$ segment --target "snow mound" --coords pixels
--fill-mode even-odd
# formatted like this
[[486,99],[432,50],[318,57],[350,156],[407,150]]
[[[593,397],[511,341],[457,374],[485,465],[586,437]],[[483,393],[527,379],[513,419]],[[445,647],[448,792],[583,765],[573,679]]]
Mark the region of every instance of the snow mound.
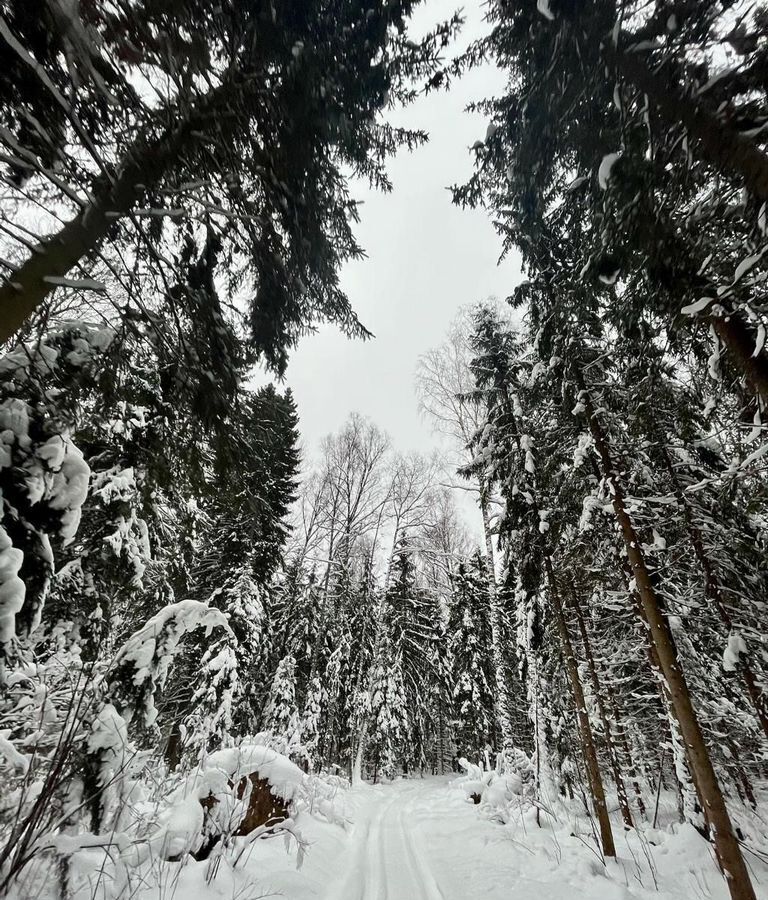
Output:
[[233,783],[251,775],[267,780],[274,793],[287,801],[294,801],[305,786],[306,776],[302,770],[289,759],[269,747],[257,745],[245,745],[239,747],[220,750],[209,754],[202,765],[202,771],[219,770],[224,772]]

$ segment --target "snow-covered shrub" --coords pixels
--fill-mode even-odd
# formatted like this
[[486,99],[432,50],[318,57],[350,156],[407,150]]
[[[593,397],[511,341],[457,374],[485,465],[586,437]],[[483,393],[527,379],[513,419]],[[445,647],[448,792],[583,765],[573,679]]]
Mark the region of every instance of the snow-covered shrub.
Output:
[[514,813],[530,807],[534,799],[533,766],[525,753],[518,749],[515,753],[515,766],[503,763],[501,753],[495,768],[485,767],[470,762],[463,758],[458,761],[465,773],[452,783],[463,792],[466,798],[479,805],[483,814],[489,817],[506,823]]
[[[160,891],[166,880],[178,876],[179,866],[207,859],[204,874],[207,880],[215,878],[221,866],[231,870],[243,866],[247,850],[259,839],[284,835],[301,859],[306,843],[301,832],[301,819],[307,816],[345,828],[349,825],[343,805],[348,782],[337,777],[306,775],[299,766],[256,739],[209,754],[187,773],[171,773],[161,767],[158,774],[146,765],[132,784],[132,792],[109,830],[97,835],[87,831],[51,832],[41,838],[41,852],[60,868],[65,861],[67,889],[71,895],[86,900],[115,900],[132,897],[139,888]],[[59,888],[50,868],[38,865],[32,879],[24,882],[25,891],[32,885],[42,900],[57,897]],[[104,734],[121,731],[110,709],[101,718]],[[11,893],[15,900],[21,900],[22,892]],[[277,814],[264,816],[274,807]]]
[[15,668],[6,679],[8,691],[0,710],[0,890],[9,890],[20,878],[28,879],[31,865],[44,882],[47,869],[42,860],[55,864],[65,881],[70,853],[98,841],[110,843],[121,833],[135,831],[148,793],[147,771],[150,755],[135,743],[136,725],[151,727],[156,713],[155,699],[164,684],[182,636],[197,628],[227,627],[223,614],[193,600],[167,606],[130,637],[109,662],[85,663],[77,646]]

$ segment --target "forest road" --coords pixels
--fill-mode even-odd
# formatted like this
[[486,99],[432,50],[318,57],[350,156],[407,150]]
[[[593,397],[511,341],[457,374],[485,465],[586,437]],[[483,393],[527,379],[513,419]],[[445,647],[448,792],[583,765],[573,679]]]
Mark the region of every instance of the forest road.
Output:
[[446,792],[446,779],[430,778],[399,781],[387,786],[381,794],[377,794],[356,825],[351,847],[349,868],[326,895],[326,900],[450,900],[441,886],[442,875],[431,866],[423,841],[424,827],[434,815],[440,799]]
[[[636,892],[638,845],[630,853],[630,844],[619,844],[626,855],[607,876],[598,858],[577,837],[572,839],[548,827],[538,828],[524,816],[504,827],[481,814],[477,806],[467,800],[463,789],[450,786],[455,776],[403,779],[390,784],[353,788],[359,800],[352,829],[342,850],[329,862],[324,889],[316,895],[325,900],[519,900],[632,900],[661,895],[652,890]],[[674,897],[686,898],[704,896],[697,881],[685,881],[680,874],[681,889]],[[725,897],[725,887],[721,893],[707,893],[707,897]]]

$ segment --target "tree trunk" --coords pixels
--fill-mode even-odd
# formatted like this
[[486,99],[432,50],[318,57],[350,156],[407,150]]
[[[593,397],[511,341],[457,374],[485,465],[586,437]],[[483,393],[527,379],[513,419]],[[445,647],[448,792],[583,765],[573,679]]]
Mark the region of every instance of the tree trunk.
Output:
[[480,503],[486,552],[487,583],[490,602],[490,615],[492,650],[492,658],[496,691],[496,705],[497,719],[501,733],[503,750],[511,750],[515,745],[515,739],[503,649],[503,612],[497,590],[492,537],[489,520],[487,495],[486,494],[487,487],[481,479],[480,486]]
[[678,785],[680,802],[680,822],[687,821],[706,835],[706,824],[702,801],[695,774],[688,766],[686,751],[680,737],[680,729],[672,699],[660,665],[656,649],[651,639],[651,629],[646,619],[642,604],[636,590],[631,588],[632,572],[625,560],[623,567],[629,595],[632,599],[634,609],[643,626],[648,639],[645,646],[649,664],[657,685],[661,707],[665,714],[668,725],[672,750],[673,768]]
[[[672,483],[676,499],[682,509],[690,541],[704,576],[705,594],[712,603],[720,619],[729,630],[734,626],[725,602],[717,575],[707,554],[702,536],[695,523],[690,505],[681,486],[662,436],[659,437],[665,464]],[[756,682],[755,677],[748,660],[739,657],[738,670],[742,677],[756,716],[767,738],[768,736],[768,706],[765,698]]]
[[726,744],[733,760],[737,778],[737,784],[740,782],[746,802],[751,806],[753,810],[757,810],[757,804],[755,795],[749,778],[742,764],[739,752],[733,740],[727,739]]
[[584,694],[575,655],[565,619],[558,588],[555,579],[550,558],[546,556],[545,564],[555,622],[558,630],[575,704],[583,755],[588,777],[594,812],[598,822],[603,852],[606,857],[616,857],[616,852],[607,807],[601,773]]
[[254,88],[252,83],[243,82],[234,86],[229,82],[214,89],[186,113],[175,107],[164,111],[164,119],[175,122],[157,137],[144,134],[138,136],[115,169],[115,173],[103,173],[97,177],[88,192],[90,199],[76,216],[55,233],[40,241],[36,251],[12,273],[0,288],[0,343],[9,340],[26,320],[76,265],[98,250],[115,223],[129,214],[143,196],[157,185],[190,145],[204,143],[209,125],[220,120],[215,115],[223,106]]
[[625,721],[615,698],[615,694],[611,694],[611,701],[614,720],[617,724],[617,734],[621,747],[626,767],[632,782],[637,808],[642,818],[646,819],[646,808],[641,787],[638,778],[638,771],[634,756],[631,749],[630,744],[624,729],[617,723]]
[[356,750],[354,756],[354,761],[352,771],[352,784],[359,784],[362,779],[362,767],[367,745],[368,733],[369,728],[367,717],[363,722],[358,737]]
[[602,694],[598,672],[584,618],[575,589],[570,584],[570,595],[578,626],[581,637],[588,668],[592,689],[603,730],[606,748],[617,793],[617,797],[623,821],[626,826],[631,829],[634,825],[624,781],[622,774],[610,720]]
[[753,391],[764,399],[768,401],[768,358],[765,351],[757,351],[757,346],[755,340],[745,322],[735,314],[726,317],[710,316],[709,320],[718,336],[724,343],[737,367],[745,376]]
[[620,528],[645,618],[650,630],[650,637],[676,713],[692,774],[695,779],[711,830],[714,846],[721,869],[726,877],[732,900],[757,900],[727,808],[693,705],[689,689],[677,655],[669,623],[664,615],[642,552],[640,539],[626,510],[622,486],[612,460],[607,440],[599,424],[595,410],[582,378],[580,396],[584,404],[595,446],[601,461],[604,477],[610,486],[614,511]]

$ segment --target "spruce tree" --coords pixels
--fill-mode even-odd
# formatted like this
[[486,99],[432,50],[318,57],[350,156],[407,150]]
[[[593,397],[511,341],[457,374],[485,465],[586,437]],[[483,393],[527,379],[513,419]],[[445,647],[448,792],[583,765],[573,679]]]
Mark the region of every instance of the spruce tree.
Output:
[[453,733],[458,752],[472,761],[480,760],[487,746],[496,746],[497,727],[494,708],[494,681],[487,587],[483,562],[478,553],[467,562],[460,562],[455,576],[447,631],[450,663]]

